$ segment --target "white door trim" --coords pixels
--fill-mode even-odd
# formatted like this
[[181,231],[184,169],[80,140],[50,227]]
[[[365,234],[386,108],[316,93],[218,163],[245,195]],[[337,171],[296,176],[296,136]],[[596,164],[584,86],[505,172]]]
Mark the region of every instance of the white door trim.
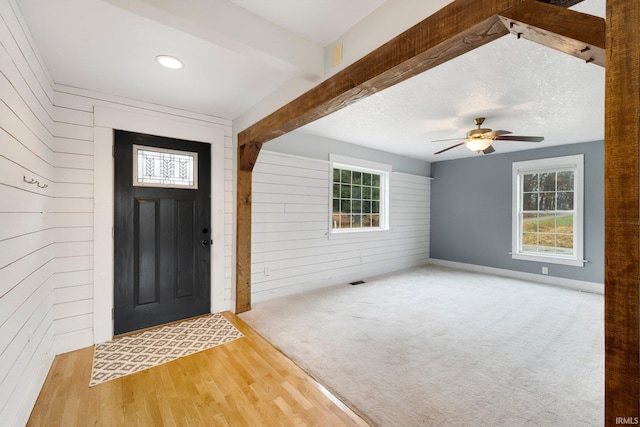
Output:
[[212,123],[132,108],[114,109],[95,105],[94,112],[94,294],[94,306],[93,343],[99,343],[111,340],[113,336],[113,322],[112,315],[114,296],[114,248],[113,243],[114,205],[114,185],[113,130],[117,129],[166,137],[207,143],[211,144],[211,193],[212,237],[213,241],[211,255],[211,312],[230,310],[229,303],[224,300],[224,146],[225,139],[224,130],[221,126]]

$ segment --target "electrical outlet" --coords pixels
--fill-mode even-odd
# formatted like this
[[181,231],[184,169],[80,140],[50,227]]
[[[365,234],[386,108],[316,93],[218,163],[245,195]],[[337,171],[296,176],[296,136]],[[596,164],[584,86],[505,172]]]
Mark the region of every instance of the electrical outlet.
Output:
[[548,267],[544,266],[546,267],[542,267],[542,274],[544,275],[548,275]]
[[270,268],[267,266],[265,266],[264,269],[264,274],[265,276],[269,276],[270,274]]

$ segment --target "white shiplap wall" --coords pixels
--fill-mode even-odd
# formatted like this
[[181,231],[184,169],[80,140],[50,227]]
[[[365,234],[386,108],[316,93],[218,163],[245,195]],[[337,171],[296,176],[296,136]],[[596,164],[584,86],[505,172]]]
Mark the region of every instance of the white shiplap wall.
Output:
[[[56,239],[55,212],[58,187],[55,174],[56,159],[52,102],[53,96],[52,83],[35,50],[16,6],[13,0],[0,0],[0,420],[3,425],[21,425],[25,423],[53,359],[53,312]],[[39,181],[40,185],[24,183],[25,179]]]
[[391,173],[390,200],[390,232],[356,233],[329,239],[329,181],[330,167],[329,162],[277,153],[262,149],[253,172],[252,227],[252,298],[253,302],[310,289],[358,280],[374,275],[425,264],[429,258],[429,223],[430,179],[426,177],[396,173]]
[[57,105],[58,92],[54,91],[54,133],[56,144],[55,155],[56,177],[56,199],[52,211],[52,219],[55,229],[55,273],[53,278],[55,350],[57,354],[93,344],[93,316],[93,219],[93,116],[91,111]]
[[[14,0],[0,0],[0,420],[2,425],[24,425],[34,404],[55,355],[94,344],[94,233],[96,217],[94,210],[94,157],[96,136],[94,110],[98,106],[163,117],[216,129],[224,135],[224,163],[224,192],[224,305],[231,307],[233,239],[233,147],[230,121],[217,118],[53,84]],[[23,178],[37,180],[41,186],[25,183]]]

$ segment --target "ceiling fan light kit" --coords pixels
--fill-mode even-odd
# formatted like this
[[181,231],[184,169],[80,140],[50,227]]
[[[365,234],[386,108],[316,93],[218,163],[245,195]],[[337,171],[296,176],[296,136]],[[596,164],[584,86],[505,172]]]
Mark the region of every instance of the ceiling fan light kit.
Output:
[[492,141],[491,139],[474,138],[471,139],[467,139],[465,143],[466,147],[470,149],[470,150],[478,153],[486,149],[491,145]]
[[544,137],[521,136],[503,136],[513,132],[502,130],[498,130],[494,131],[488,128],[481,128],[482,125],[485,119],[484,117],[474,118],[474,124],[478,127],[467,132],[466,137],[464,141],[446,148],[433,154],[439,154],[461,145],[464,145],[472,151],[478,153],[489,154],[495,152],[492,146],[492,141],[497,140],[521,141],[530,142],[540,142],[544,140]]
[[484,117],[474,119],[474,123],[479,127],[477,129],[473,129],[467,132],[465,145],[472,151],[479,153],[487,148],[491,145],[492,141],[491,139],[483,138],[483,134],[493,131],[491,129],[485,128],[480,128],[485,119]]

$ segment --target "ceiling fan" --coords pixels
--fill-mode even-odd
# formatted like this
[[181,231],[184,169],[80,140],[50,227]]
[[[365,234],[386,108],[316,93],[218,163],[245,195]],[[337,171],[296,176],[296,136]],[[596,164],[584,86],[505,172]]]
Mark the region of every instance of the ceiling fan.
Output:
[[[474,118],[475,125],[477,125],[477,129],[473,129],[467,132],[465,140],[459,143],[434,153],[436,155],[465,144],[469,149],[478,153],[489,154],[495,151],[492,145],[492,141],[497,140],[519,141],[530,142],[541,142],[545,137],[507,135],[513,132],[502,130],[498,130],[494,131],[488,128],[481,128],[485,117]],[[451,139],[447,139],[435,140],[435,142],[455,140],[460,138],[455,138]]]

